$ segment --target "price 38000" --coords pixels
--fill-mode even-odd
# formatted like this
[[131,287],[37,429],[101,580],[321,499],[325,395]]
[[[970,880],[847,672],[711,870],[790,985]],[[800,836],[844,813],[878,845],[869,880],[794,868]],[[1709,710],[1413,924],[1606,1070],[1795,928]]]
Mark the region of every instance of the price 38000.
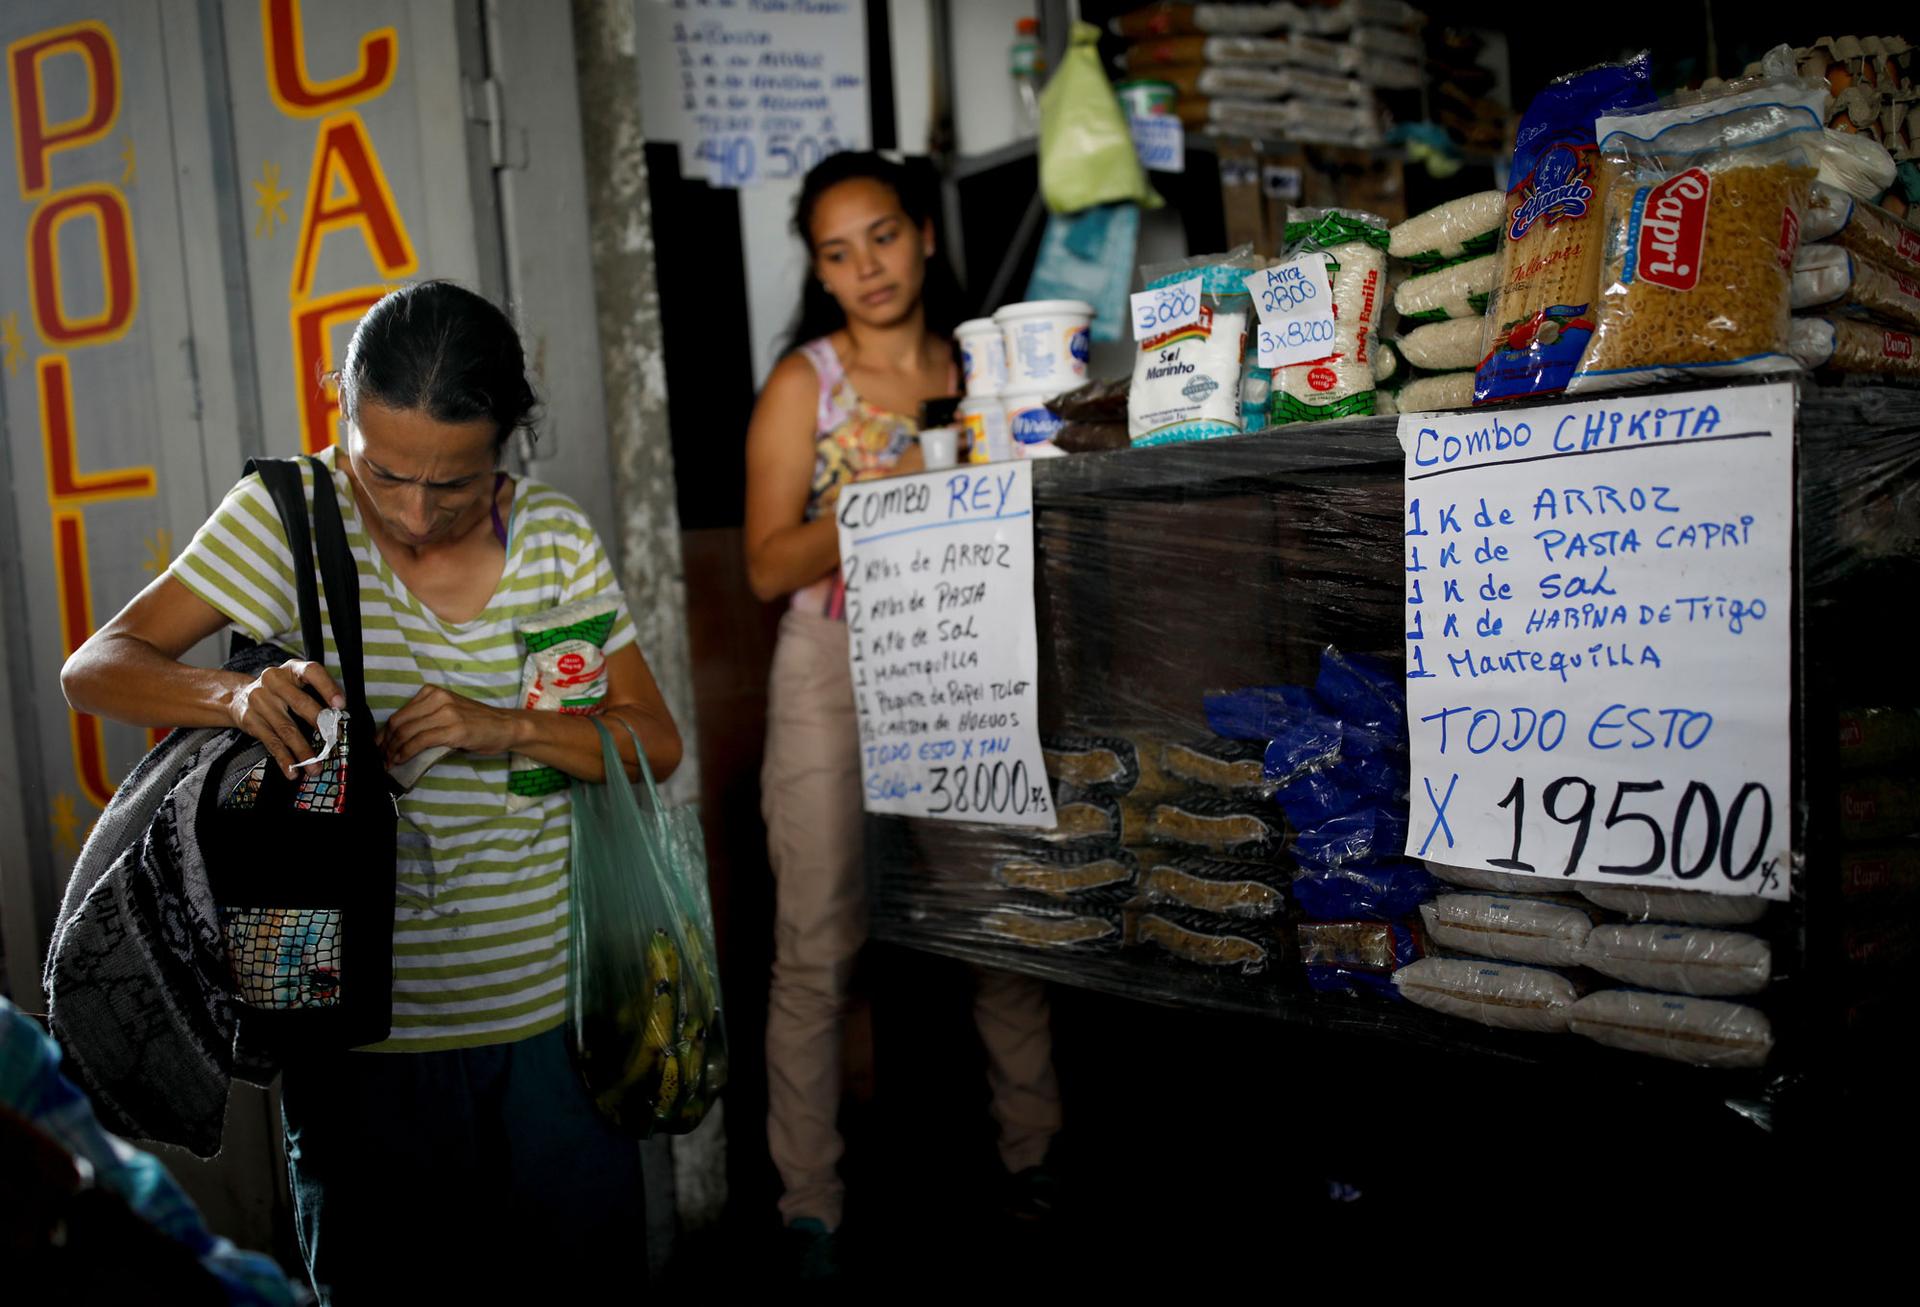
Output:
[[995,761],[930,769],[929,813],[935,815],[953,812],[987,816],[1050,811],[1051,797],[1046,784],[1032,784],[1025,761]]

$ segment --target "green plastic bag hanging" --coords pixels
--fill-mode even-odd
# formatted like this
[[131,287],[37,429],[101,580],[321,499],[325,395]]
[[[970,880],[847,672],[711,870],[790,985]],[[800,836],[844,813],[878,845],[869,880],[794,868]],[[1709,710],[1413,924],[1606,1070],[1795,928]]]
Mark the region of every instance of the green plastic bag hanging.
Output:
[[1137,154],[1128,122],[1099,58],[1099,29],[1090,23],[1075,22],[1064,60],[1040,96],[1040,184],[1046,204],[1054,213],[1069,214],[1102,204],[1131,200],[1147,208],[1160,208],[1162,200],[1148,183]]
[[703,838],[695,808],[663,805],[637,738],[645,803],[628,784],[609,729],[597,718],[608,784],[574,783],[569,911],[570,954],[567,1025],[575,1061],[598,1110],[620,1130],[643,1140],[656,1133],[683,1134],[697,1128],[726,1083],[727,1063]]

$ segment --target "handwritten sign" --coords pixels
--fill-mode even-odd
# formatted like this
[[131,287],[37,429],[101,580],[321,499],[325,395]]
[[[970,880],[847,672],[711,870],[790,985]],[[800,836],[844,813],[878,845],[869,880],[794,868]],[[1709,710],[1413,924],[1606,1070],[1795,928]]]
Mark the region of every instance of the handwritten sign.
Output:
[[1175,284],[1135,293],[1129,298],[1135,339],[1141,340],[1154,338],[1199,321],[1203,286],[1201,278],[1193,278]]
[[1409,856],[1536,877],[1544,890],[1571,880],[1672,887],[1784,899],[1789,888],[1792,793],[1789,788],[1793,390],[1784,384],[1520,409],[1402,415],[1398,432],[1406,453],[1405,543],[1407,688],[1412,767]]
[[1141,165],[1148,170],[1174,174],[1184,173],[1185,160],[1185,129],[1180,119],[1167,113],[1129,115],[1129,123]]
[[1017,462],[861,483],[845,488],[836,506],[850,643],[849,657],[859,717],[865,806],[867,811],[952,820],[1052,828],[1056,822],[1038,737],[1037,642],[1033,607],[1032,465]]
[[642,96],[648,137],[677,140],[694,156],[686,172],[705,176],[714,187],[737,188],[800,177],[823,158],[843,150],[866,148],[869,133],[865,6],[853,0],[660,0],[634,6],[643,63]]
[[1335,324],[1333,300],[1325,253],[1308,251],[1275,266],[1254,272],[1244,279],[1258,315],[1258,366],[1272,368],[1323,358],[1334,352]]

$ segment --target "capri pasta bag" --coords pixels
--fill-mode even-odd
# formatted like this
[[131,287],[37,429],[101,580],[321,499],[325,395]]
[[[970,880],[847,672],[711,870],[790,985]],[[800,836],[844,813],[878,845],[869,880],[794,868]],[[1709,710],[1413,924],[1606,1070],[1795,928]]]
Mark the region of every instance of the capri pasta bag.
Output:
[[1500,251],[1473,394],[1477,405],[1564,391],[1593,330],[1592,304],[1599,274],[1602,232],[1599,217],[1604,183],[1600,175],[1595,121],[1606,114],[1650,104],[1649,57],[1644,53],[1625,63],[1604,65],[1555,79],[1530,104],[1517,134]]
[[1771,84],[1647,113],[1601,120],[1602,149],[1610,182],[1605,209],[1606,236],[1597,329],[1569,390],[1579,392],[1675,380],[1795,370],[1790,334],[1794,262],[1817,168],[1813,153],[1819,139],[1827,92],[1790,84]]

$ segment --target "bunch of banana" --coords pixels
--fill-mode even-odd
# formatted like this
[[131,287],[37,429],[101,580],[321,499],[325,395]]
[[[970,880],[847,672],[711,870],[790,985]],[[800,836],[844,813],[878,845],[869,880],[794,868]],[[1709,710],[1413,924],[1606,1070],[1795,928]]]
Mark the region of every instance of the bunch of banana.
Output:
[[617,1072],[598,1077],[593,1066],[584,1068],[600,1109],[618,1124],[645,1135],[657,1125],[689,1130],[704,1117],[713,1089],[723,1082],[724,1048],[715,1056],[710,1044],[719,1044],[717,1014],[710,982],[712,972],[701,964],[683,968],[680,953],[666,929],[655,929],[647,945],[645,988],[626,1002],[614,1016],[618,1037],[627,1040],[627,1056]]

